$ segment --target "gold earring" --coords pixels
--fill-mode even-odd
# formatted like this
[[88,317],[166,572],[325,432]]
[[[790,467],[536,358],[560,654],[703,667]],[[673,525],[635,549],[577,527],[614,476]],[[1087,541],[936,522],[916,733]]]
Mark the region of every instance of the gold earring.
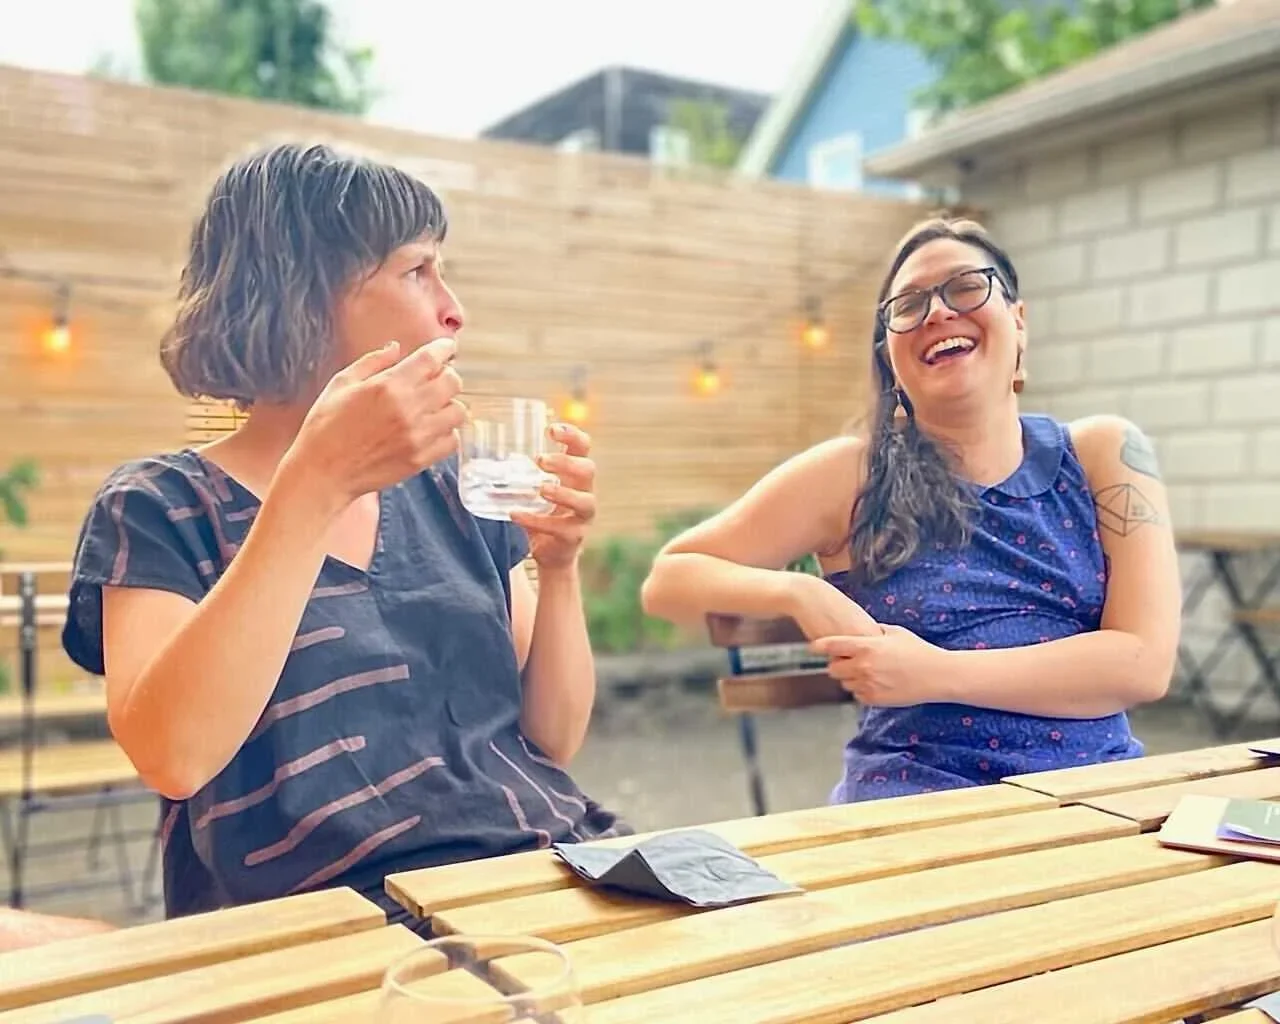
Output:
[[1026,372],[1023,366],[1023,351],[1019,348],[1017,356],[1017,361],[1012,382],[1012,389],[1015,394],[1021,394],[1024,389],[1026,381]]
[[895,387],[894,392],[896,400],[896,406],[894,412],[894,420],[905,419],[908,415],[906,406],[901,388]]

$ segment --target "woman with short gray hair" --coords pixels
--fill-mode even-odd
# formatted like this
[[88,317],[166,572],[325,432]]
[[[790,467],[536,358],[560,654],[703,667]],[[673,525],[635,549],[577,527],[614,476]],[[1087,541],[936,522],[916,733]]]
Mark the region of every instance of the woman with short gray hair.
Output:
[[[553,511],[503,522],[473,518],[460,504],[455,453],[464,412],[453,357],[465,314],[443,277],[444,210],[429,187],[399,170],[316,146],[282,145],[240,161],[221,175],[194,230],[174,323],[162,341],[161,360],[181,394],[234,401],[250,413],[240,430],[203,447],[156,455],[120,466],[103,484],[84,523],[76,555],[64,647],[79,665],[106,676],[109,726],[145,781],[162,796],[166,913],[174,916],[335,885],[352,886],[403,918],[382,892],[387,873],[616,834],[626,827],[581,792],[564,770],[585,739],[596,683],[579,587],[578,555],[596,509],[588,437],[567,424],[551,428],[564,450],[546,458]],[[529,555],[539,566],[537,594],[521,564]]]

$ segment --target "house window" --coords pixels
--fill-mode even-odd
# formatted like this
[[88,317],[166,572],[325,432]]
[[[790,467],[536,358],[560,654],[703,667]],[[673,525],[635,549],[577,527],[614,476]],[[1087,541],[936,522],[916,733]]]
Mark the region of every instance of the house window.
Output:
[[649,140],[649,153],[652,161],[662,166],[688,166],[692,161],[692,145],[688,131],[659,123],[650,129]]
[[863,180],[862,164],[863,156],[863,143],[861,134],[854,132],[827,139],[813,145],[808,150],[807,158],[809,183],[818,188],[852,190],[860,190]]
[[598,132],[592,128],[583,128],[571,132],[563,137],[555,144],[557,149],[568,152],[596,151],[600,148],[600,141]]

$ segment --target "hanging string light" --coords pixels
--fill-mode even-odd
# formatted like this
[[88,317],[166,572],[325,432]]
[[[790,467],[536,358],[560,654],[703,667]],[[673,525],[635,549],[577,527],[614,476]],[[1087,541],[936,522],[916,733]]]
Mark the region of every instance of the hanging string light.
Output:
[[572,424],[581,426],[588,420],[590,413],[585,381],[585,369],[578,365],[573,372],[571,396],[562,404],[561,415],[564,420]]
[[[720,394],[727,384],[714,354],[720,344],[736,348],[744,338],[751,338],[767,331],[781,319],[778,309],[756,315],[747,322],[736,325],[720,338],[701,340],[696,346],[699,362],[693,376],[693,389],[699,397],[712,397]],[[74,340],[70,319],[71,281],[65,278],[0,264],[0,278],[14,278],[48,282],[56,285],[54,313],[51,324],[41,333],[41,347],[51,355],[61,355],[71,350]],[[811,288],[802,304],[804,313],[798,337],[804,347],[813,351],[826,350],[833,340],[823,314],[822,295]],[[585,366],[579,365],[571,371],[570,394],[559,403],[559,414],[567,423],[583,424],[592,416],[592,410],[587,391]],[[161,290],[157,282],[141,279],[77,274],[74,281],[92,286],[139,289],[149,292]],[[859,266],[840,278],[823,282],[822,293],[839,288],[865,274],[865,268]],[[689,350],[683,345],[662,353],[650,349],[643,358],[648,363],[656,355],[671,358]],[[603,364],[616,364],[632,360],[609,353],[602,358]]]
[[818,350],[826,347],[830,340],[829,333],[822,316],[821,299],[816,296],[810,296],[806,301],[806,316],[804,325],[801,332],[801,340],[806,347],[812,350]]
[[709,397],[719,393],[722,386],[722,379],[714,359],[712,343],[704,340],[699,346],[701,354],[701,362],[694,378],[694,387],[699,394],[705,397]]
[[70,285],[62,281],[55,290],[53,319],[42,335],[42,348],[51,355],[60,355],[69,351],[72,341],[69,310],[70,302]]

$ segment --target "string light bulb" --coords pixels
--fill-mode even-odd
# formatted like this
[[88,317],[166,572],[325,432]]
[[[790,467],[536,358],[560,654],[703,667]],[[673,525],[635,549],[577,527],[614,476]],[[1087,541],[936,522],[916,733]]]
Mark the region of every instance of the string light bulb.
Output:
[[806,320],[801,332],[802,343],[811,350],[818,350],[826,347],[830,339],[828,330],[823,320],[820,300],[816,297],[811,296],[806,303]]
[[59,285],[55,293],[53,322],[44,332],[42,339],[42,346],[47,353],[54,355],[61,355],[69,351],[72,341],[69,312],[70,294],[70,286],[64,283]]
[[571,396],[563,403],[561,411],[562,418],[569,423],[580,426],[586,423],[590,415],[590,407],[587,398],[585,382],[585,374],[582,367],[576,367],[573,373],[573,380]]
[[713,358],[712,347],[710,341],[704,341],[700,347],[702,358],[700,366],[694,377],[694,387],[699,394],[705,397],[709,397],[719,393],[722,386],[722,380]]

